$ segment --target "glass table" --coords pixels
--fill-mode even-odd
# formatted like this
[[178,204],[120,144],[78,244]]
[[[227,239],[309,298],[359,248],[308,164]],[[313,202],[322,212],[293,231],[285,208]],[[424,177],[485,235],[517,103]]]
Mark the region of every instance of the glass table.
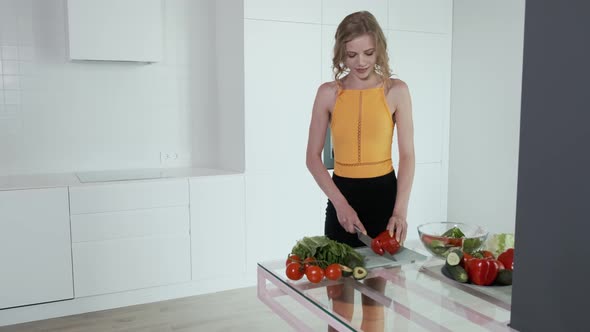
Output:
[[[325,279],[317,284],[310,283],[306,278],[296,281],[289,280],[285,274],[285,260],[258,263],[258,298],[296,330],[303,331],[327,330],[329,325],[332,330],[343,331],[515,331],[508,326],[510,315],[512,286],[491,286],[485,287],[459,283],[444,276],[440,270],[445,261],[431,257],[425,261],[394,267],[373,268],[365,280],[358,281],[350,277],[334,281]],[[308,310],[305,315],[297,314],[283,304],[285,298]],[[319,320],[323,325],[309,325],[310,315]]]

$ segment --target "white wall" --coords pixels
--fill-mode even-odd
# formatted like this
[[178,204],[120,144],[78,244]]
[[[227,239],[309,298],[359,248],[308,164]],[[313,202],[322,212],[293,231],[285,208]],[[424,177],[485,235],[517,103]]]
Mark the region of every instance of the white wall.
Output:
[[216,166],[218,142],[215,138],[218,123],[213,101],[215,85],[210,84],[210,73],[216,68],[210,65],[215,58],[214,51],[210,48],[213,5],[210,0],[163,0],[164,24],[164,57],[163,62],[152,64],[101,62],[68,62],[66,50],[65,0],[0,0],[0,40],[3,84],[0,83],[0,174],[51,172],[129,168],[160,167],[160,152],[179,152],[182,158],[175,166]]
[[492,232],[513,232],[515,220],[517,175],[521,96],[522,54],[524,35],[524,0],[504,0],[491,2],[482,0],[455,0],[453,14],[452,72],[449,166],[448,220],[487,225]]

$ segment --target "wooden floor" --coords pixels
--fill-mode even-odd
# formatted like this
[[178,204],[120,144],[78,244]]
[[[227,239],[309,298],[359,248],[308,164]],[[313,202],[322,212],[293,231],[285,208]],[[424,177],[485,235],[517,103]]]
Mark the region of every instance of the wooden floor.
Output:
[[[256,298],[256,287],[246,288],[155,303],[127,307],[46,320],[4,327],[0,327],[0,332],[40,332],[115,332],[155,332],[224,331],[289,331],[293,330],[289,325]],[[282,303],[296,315],[301,315],[309,324],[310,313],[293,301]],[[328,330],[320,321],[316,321],[312,326],[319,331]]]

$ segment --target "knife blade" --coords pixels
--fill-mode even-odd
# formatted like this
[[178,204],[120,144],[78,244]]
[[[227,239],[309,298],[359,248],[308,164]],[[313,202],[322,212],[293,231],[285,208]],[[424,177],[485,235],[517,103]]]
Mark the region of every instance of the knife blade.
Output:
[[358,226],[354,225],[354,228],[357,234],[359,240],[364,243],[367,247],[371,247],[372,239],[372,238],[362,232]]
[[[368,247],[371,248],[371,244],[373,240],[371,237],[363,233],[358,226],[354,225],[355,230],[357,234],[359,240]],[[397,259],[392,255],[385,251],[383,255],[382,256],[397,262]]]

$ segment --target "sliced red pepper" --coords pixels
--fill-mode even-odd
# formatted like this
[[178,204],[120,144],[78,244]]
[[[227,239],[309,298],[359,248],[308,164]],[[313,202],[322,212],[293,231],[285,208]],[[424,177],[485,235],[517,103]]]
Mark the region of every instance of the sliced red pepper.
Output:
[[495,262],[495,259],[487,258],[474,258],[467,261],[467,271],[469,278],[471,282],[477,285],[485,285],[483,286],[491,285],[495,280],[497,276],[498,272],[498,266]]
[[373,251],[374,252],[379,255],[383,255],[384,254],[384,250],[380,241],[381,240],[373,239],[371,243],[371,247]]
[[454,247],[461,247],[463,243],[463,238],[442,238],[442,240],[447,246],[447,244]]
[[423,234],[421,238],[423,242],[427,245],[431,245],[429,244],[434,240],[441,241],[445,247],[446,246],[461,247],[463,242],[463,238],[452,238],[440,236],[435,236]]
[[514,264],[514,249],[510,248],[498,256],[498,260],[503,264],[505,268],[509,270],[513,270]]
[[399,250],[400,246],[399,242],[394,237],[390,236],[389,231],[384,231],[376,236],[371,243],[371,247],[374,252],[382,256],[386,250],[390,254],[395,254]]

